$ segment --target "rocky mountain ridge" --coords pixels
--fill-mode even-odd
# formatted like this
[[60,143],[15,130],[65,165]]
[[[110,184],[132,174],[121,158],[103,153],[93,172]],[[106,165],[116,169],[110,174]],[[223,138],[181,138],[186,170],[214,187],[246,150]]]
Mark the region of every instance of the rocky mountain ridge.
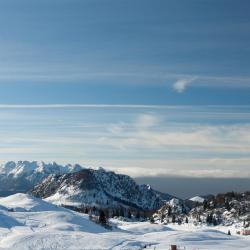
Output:
[[201,200],[190,203],[186,207],[186,202],[182,202],[177,199],[173,199],[167,202],[153,215],[152,220],[153,222],[166,224],[171,223],[192,223],[196,225],[200,224],[217,225],[229,226],[234,225],[241,227],[250,227],[250,192],[239,193],[233,192],[229,192],[223,194],[211,195],[201,203]]
[[6,191],[6,192],[10,192],[14,193],[19,192],[26,192],[32,188],[41,181],[48,176],[52,174],[62,174],[75,172],[80,170],[84,168],[77,164],[73,165],[70,164],[66,165],[60,165],[54,162],[50,163],[46,163],[42,161],[38,162],[38,161],[21,161],[13,162],[15,161],[10,161],[0,165],[0,190],[2,193]]
[[143,210],[153,210],[157,209],[167,201],[174,197],[173,196],[156,191],[147,185],[138,185],[130,176],[115,173],[111,171],[107,171],[101,168],[97,170],[91,169],[83,169],[78,172],[60,175],[51,175],[44,179],[42,182],[35,186],[31,193],[36,196],[44,199],[58,205],[63,205],[79,207],[88,206],[106,208],[111,208],[125,207]]

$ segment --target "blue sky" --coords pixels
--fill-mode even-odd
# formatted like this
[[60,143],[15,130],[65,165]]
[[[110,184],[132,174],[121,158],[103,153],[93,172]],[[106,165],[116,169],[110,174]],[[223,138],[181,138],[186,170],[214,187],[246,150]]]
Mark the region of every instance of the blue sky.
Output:
[[249,121],[250,111],[250,45],[250,4],[248,0],[233,1],[229,0],[191,0],[187,1],[173,0],[125,0],[60,0],[48,1],[14,0],[0,2],[0,135],[2,139],[0,156],[2,160],[23,159],[69,162],[78,162],[94,166],[98,165],[134,175],[140,174],[144,171],[146,175],[193,175],[194,171],[199,176],[242,176],[250,175],[247,168],[250,158],[250,139],[247,135],[250,125]]

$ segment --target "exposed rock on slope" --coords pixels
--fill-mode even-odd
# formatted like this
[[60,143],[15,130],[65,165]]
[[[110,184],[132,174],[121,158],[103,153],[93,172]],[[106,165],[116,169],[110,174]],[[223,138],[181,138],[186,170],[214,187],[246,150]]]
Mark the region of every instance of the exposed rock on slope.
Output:
[[153,221],[161,223],[168,223],[175,222],[182,223],[191,222],[195,224],[199,224],[224,225],[229,226],[235,224],[240,225],[246,227],[250,227],[250,192],[240,193],[231,192],[223,194],[219,194],[215,196],[209,196],[203,203],[197,202],[197,198],[192,207],[188,208],[182,203],[175,199],[165,203],[153,216]]
[[61,175],[52,175],[43,180],[40,184],[36,185],[32,192],[33,195],[42,198],[46,198],[46,200],[59,205],[64,205],[80,207],[81,206],[93,206],[105,208],[113,208],[122,206],[145,210],[151,210],[158,209],[164,202],[167,198],[171,200],[172,196],[166,194],[162,194],[145,185],[139,185],[130,177],[125,175],[115,174],[114,172],[106,171],[101,168],[98,170],[88,169],[84,169],[79,172]]

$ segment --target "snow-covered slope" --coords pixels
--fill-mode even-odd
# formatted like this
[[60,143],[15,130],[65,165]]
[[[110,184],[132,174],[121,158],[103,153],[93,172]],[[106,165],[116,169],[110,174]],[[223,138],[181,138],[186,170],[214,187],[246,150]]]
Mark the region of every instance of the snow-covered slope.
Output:
[[27,161],[21,161],[15,162],[11,161],[4,164],[0,165],[0,192],[6,191],[21,192],[19,191],[25,192],[32,188],[44,178],[51,174],[62,174],[74,172],[81,170],[82,168],[79,164],[74,165],[69,164],[64,166],[56,164],[55,162],[49,163],[47,164],[43,162],[39,162],[35,161],[31,162]]
[[168,224],[173,222],[182,223],[192,223],[196,225],[200,225],[204,224],[209,225],[225,225],[229,226],[234,225],[239,225],[245,228],[250,229],[250,192],[238,193],[232,192],[222,194],[218,194],[215,196],[210,196],[201,203],[198,198],[193,199],[194,201],[191,207],[185,207],[186,201],[184,203],[178,202],[178,199],[173,199],[163,205],[153,216],[154,221],[158,223],[163,223]]
[[[232,235],[226,235],[228,227],[215,228],[205,227],[190,227],[190,225],[172,225],[168,226],[164,225],[151,224],[148,222],[124,222],[116,219],[112,219],[113,230],[108,230],[94,223],[88,219],[88,215],[78,213],[59,207],[54,206],[46,202],[25,194],[17,194],[0,200],[0,249],[9,250],[26,250],[30,249],[39,250],[43,250],[47,249],[54,250],[60,250],[67,249],[71,250],[96,249],[111,249],[115,250],[122,249],[126,249],[137,250],[146,248],[158,250],[163,249],[170,249],[170,244],[176,244],[182,249],[190,250],[194,249],[227,250],[232,250],[236,249],[249,250],[250,238],[239,235],[237,235],[235,230],[231,228]],[[19,211],[15,211],[18,207]]]
[[199,196],[196,196],[189,199],[190,200],[194,202],[202,203],[206,200],[204,198]]
[[18,193],[7,197],[1,198],[0,199],[0,204],[5,207],[14,211],[28,211],[32,212],[41,211],[51,211],[56,210],[58,209],[56,205],[51,204],[40,199],[34,197],[30,195],[21,193]]
[[93,206],[105,208],[111,208],[123,206],[131,207],[136,209],[151,210],[159,208],[167,198],[172,198],[172,196],[166,194],[162,194],[145,185],[137,185],[135,181],[131,178],[129,176],[117,174],[101,168],[97,170],[89,169],[84,169],[75,173],[65,174],[60,176],[54,175],[48,177],[35,187],[31,194],[41,198],[46,198],[46,200],[59,205],[67,205],[79,207],[86,206]]

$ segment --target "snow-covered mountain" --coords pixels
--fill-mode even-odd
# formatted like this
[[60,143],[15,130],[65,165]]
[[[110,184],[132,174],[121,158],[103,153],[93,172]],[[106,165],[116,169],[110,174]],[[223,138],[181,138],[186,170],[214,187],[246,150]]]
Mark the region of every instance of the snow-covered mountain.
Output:
[[181,203],[178,199],[173,199],[166,203],[154,214],[152,219],[156,222],[168,224],[168,223],[175,222],[181,223],[190,222],[197,225],[198,224],[205,225],[203,224],[214,225],[222,225],[227,226],[236,225],[250,228],[250,192],[239,193],[231,192],[223,194],[219,194],[215,196],[210,196],[201,203],[199,198],[195,198],[193,203],[191,207],[185,206],[190,203],[188,202]]
[[43,179],[51,174],[61,174],[70,173],[78,171],[83,168],[78,164],[72,165],[69,164],[64,166],[58,164],[54,162],[48,164],[43,162],[31,161],[33,162],[25,161],[19,161],[17,162],[11,161],[4,164],[0,165],[0,191],[2,192],[7,191],[11,191],[15,192],[20,191],[25,192],[32,188]]
[[202,197],[200,196],[196,196],[191,198],[188,200],[195,202],[202,203],[206,200]]
[[163,194],[154,190],[149,185],[139,185],[130,177],[126,175],[116,174],[116,173],[99,168],[98,170],[88,169],[84,169],[78,172],[60,175],[50,175],[35,187],[31,194],[59,205],[64,205],[78,207],[89,206],[93,207],[110,208],[127,207],[144,210],[152,210],[157,209],[167,200],[171,199],[173,197],[167,194]]

